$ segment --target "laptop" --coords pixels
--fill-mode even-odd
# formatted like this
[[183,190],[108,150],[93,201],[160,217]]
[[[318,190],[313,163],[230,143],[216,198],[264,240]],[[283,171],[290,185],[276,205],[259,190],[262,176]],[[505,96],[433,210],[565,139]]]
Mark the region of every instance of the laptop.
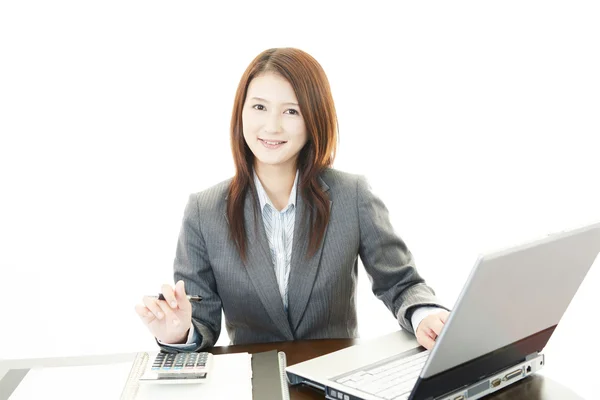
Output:
[[600,251],[600,223],[559,233],[509,249],[484,254],[479,256],[434,347],[430,351],[420,346],[413,335],[403,330],[285,368],[289,384],[305,384],[324,391],[326,399],[347,400],[474,400],[509,386],[539,371],[545,364],[544,354],[541,353]]

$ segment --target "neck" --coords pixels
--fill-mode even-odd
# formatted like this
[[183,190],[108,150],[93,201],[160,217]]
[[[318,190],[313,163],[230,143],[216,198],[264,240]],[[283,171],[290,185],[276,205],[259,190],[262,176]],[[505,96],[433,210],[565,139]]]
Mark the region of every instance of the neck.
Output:
[[293,186],[296,173],[296,167],[295,163],[289,163],[286,165],[280,165],[274,166],[260,163],[256,163],[255,168],[256,173],[262,184],[268,196],[275,205],[282,204],[284,207],[289,198]]

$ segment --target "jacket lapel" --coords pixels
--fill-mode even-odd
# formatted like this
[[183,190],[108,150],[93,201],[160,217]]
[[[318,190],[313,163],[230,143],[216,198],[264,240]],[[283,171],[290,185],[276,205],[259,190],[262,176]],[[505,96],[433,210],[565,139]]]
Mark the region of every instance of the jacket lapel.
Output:
[[[299,189],[296,204],[296,211],[290,270],[290,274],[288,282],[288,300],[289,320],[293,331],[295,332],[305,310],[313,288],[321,257],[323,243],[325,239],[325,235],[315,255],[309,259],[307,255],[307,251],[309,244],[309,231],[311,222],[309,211],[301,195]],[[329,188],[325,182],[319,177],[322,188],[327,192]],[[329,209],[331,210],[332,202],[329,200]],[[326,226],[325,234],[328,230]]]
[[247,241],[247,262],[245,266],[247,272],[266,310],[273,322],[285,336],[289,340],[293,340],[293,335],[284,308],[276,278],[275,272],[262,217],[260,212],[255,216],[254,207],[254,203],[258,204],[258,200],[251,190],[248,190],[244,205],[244,215],[246,227]]

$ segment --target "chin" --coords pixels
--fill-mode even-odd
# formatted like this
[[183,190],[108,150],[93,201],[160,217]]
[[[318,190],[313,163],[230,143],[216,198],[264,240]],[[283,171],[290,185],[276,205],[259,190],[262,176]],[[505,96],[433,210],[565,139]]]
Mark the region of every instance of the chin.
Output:
[[286,163],[281,161],[261,160],[257,160],[262,164],[272,166],[282,165]]
[[261,158],[257,157],[257,161],[263,164],[271,166],[283,165],[290,161],[287,159],[279,159]]

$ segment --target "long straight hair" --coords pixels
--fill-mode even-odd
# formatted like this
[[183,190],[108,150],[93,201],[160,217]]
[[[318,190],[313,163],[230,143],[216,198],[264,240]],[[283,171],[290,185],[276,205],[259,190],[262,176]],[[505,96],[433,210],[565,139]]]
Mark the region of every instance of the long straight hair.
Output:
[[[235,95],[230,130],[231,146],[236,172],[228,191],[227,207],[230,235],[237,247],[242,260],[246,263],[247,243],[244,218],[244,206],[245,198],[249,190],[256,191],[252,176],[254,161],[254,155],[246,143],[243,134],[242,113],[249,84],[258,75],[269,72],[276,73],[286,79],[294,89],[307,131],[307,142],[300,152],[297,161],[299,172],[298,192],[303,198],[309,209],[310,222],[309,243],[307,254],[311,258],[318,249],[323,238],[330,214],[328,197],[319,184],[318,177],[327,168],[332,166],[335,157],[338,138],[338,121],[329,82],[322,67],[312,56],[301,50],[293,48],[272,48],[262,52],[250,63],[241,78]],[[259,205],[254,202],[255,216]]]

